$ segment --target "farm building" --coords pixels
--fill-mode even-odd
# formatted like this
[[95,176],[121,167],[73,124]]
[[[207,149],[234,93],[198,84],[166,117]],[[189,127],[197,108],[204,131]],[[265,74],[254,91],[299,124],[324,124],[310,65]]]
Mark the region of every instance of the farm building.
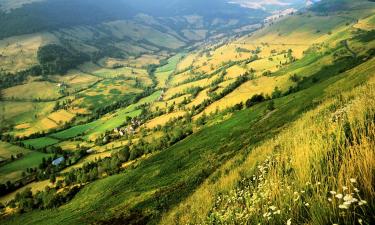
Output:
[[95,153],[95,150],[91,149],[90,149],[85,152],[88,154]]
[[57,166],[61,164],[61,163],[65,161],[64,157],[59,157],[61,158],[58,158],[53,161],[52,160],[52,165]]

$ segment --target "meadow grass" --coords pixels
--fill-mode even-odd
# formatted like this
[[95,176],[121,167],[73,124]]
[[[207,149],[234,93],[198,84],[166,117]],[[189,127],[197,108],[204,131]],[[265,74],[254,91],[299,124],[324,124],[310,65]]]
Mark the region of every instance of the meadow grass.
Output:
[[189,53],[189,54],[182,58],[180,62],[179,62],[177,66],[177,70],[180,71],[184,70],[189,67],[193,64],[195,59],[197,56],[197,54],[195,53]]
[[94,140],[99,136],[107,131],[111,131],[115,128],[119,127],[124,124],[125,124],[126,120],[128,117],[133,118],[140,115],[142,111],[142,110],[138,109],[140,110],[136,110],[126,113],[122,113],[115,116],[107,120],[105,120],[98,124],[95,128],[90,130],[85,134],[84,138],[90,140]]
[[189,71],[185,72],[184,72],[173,75],[170,80],[169,83],[172,86],[177,86],[181,83],[185,82],[187,79],[192,78],[193,78],[193,75],[189,73]]
[[28,147],[31,147],[35,149],[41,149],[55,144],[59,142],[59,140],[49,137],[40,137],[42,138],[31,139],[24,141],[23,142],[24,145]]
[[9,201],[13,200],[17,193],[19,193],[29,188],[31,188],[31,190],[34,194],[35,193],[39,191],[44,191],[47,186],[51,187],[53,186],[48,179],[44,181],[38,181],[30,183],[19,189],[7,195],[0,197],[0,202],[4,204],[8,203]]
[[[287,224],[289,219],[293,224],[307,223],[312,224],[352,224],[362,220],[364,224],[370,224],[373,213],[375,190],[373,176],[374,165],[375,125],[372,119],[375,113],[374,90],[375,81],[371,61],[337,77],[333,77],[319,85],[293,95],[277,100],[278,109],[261,120],[268,120],[280,113],[295,109],[292,105],[304,100],[303,95],[318,96],[322,90],[326,90],[315,109],[305,112],[298,120],[281,128],[278,135],[236,155],[208,178],[193,194],[169,212],[164,215],[161,224],[184,224],[188,223],[199,224],[256,224],[260,223]],[[364,84],[354,89],[359,84]]]
[[0,141],[0,158],[3,159],[10,159],[13,154],[14,156],[20,153],[24,154],[24,155],[30,152],[29,150],[25,149],[15,145],[9,144],[10,143]]
[[58,124],[63,124],[71,121],[75,116],[75,115],[66,110],[60,110],[53,113],[52,113],[47,117]]
[[171,121],[172,120],[177,118],[180,117],[184,116],[187,113],[183,111],[177,111],[175,112],[169,113],[155,118],[149,121],[145,124],[146,127],[151,129],[156,127],[160,125],[161,126],[165,125],[166,123]]
[[[78,222],[88,223],[99,220],[104,221],[115,218],[126,220],[129,216],[130,211],[123,212],[124,206],[128,209],[136,207],[142,219],[152,215],[153,221],[157,222],[161,215],[159,210],[171,208],[191,195],[194,191],[203,181],[208,176],[223,164],[230,158],[241,150],[251,149],[279,133],[288,123],[296,120],[306,111],[317,107],[323,97],[328,95],[335,96],[335,88],[341,91],[350,89],[366,81],[371,75],[371,69],[365,73],[361,72],[357,74],[355,70],[347,73],[330,77],[311,87],[291,95],[275,100],[276,110],[271,112],[266,111],[267,102],[255,106],[249,109],[235,113],[228,119],[222,122],[208,126],[173,146],[144,160],[140,161],[134,169],[129,168],[124,173],[99,180],[87,186],[69,203],[56,210],[48,211],[36,211],[7,219],[4,224],[12,224],[27,221],[31,223],[49,224],[51,221],[67,224]],[[207,214],[198,214],[189,207],[191,215],[186,212],[186,216],[194,215],[206,218]],[[366,70],[372,61],[357,68]],[[209,203],[202,204],[206,210],[210,210]],[[206,199],[215,199],[215,195]],[[346,83],[341,85],[340,81]],[[160,195],[154,193],[165,193]],[[325,90],[330,90],[328,94]]]
[[177,105],[181,103],[186,99],[187,99],[191,96],[190,94],[186,94],[176,98],[164,101],[160,101],[154,102],[151,106],[151,110],[152,110],[156,111],[161,109],[165,109],[170,106],[175,105]]
[[[59,92],[59,88],[53,83],[45,81],[41,81],[43,82],[33,82],[16,86],[8,88],[2,91],[5,99],[31,100],[35,99],[48,100],[59,98],[61,95]],[[39,91],[43,89],[43,92]]]
[[42,158],[47,158],[53,155],[51,155],[39,152],[30,152],[21,158],[9,163],[5,164],[5,165],[0,167],[0,183],[4,183],[9,180],[14,181],[19,179],[22,178],[22,172],[27,170],[25,169],[29,168],[33,168],[36,167],[42,162]]
[[[37,52],[40,47],[49,44],[57,43],[59,42],[55,35],[45,32],[43,33],[38,33],[16,36],[0,40],[0,51],[3,56],[0,62],[0,67],[7,71],[14,72],[21,71],[29,68],[33,66],[38,64],[37,56]],[[13,2],[12,0],[7,2]]]
[[[274,139],[263,144],[255,150],[256,154],[269,155],[262,161],[258,161],[258,167],[254,163],[254,152],[249,155],[239,172],[241,176],[237,178],[238,186],[228,190],[227,194],[217,196],[213,201],[212,212],[207,214],[207,224],[226,223],[260,223],[268,221],[275,223],[285,223],[289,220],[295,223],[327,224],[331,223],[352,224],[361,220],[365,223],[371,222],[375,191],[373,187],[374,181],[371,174],[374,169],[375,156],[373,150],[375,146],[374,137],[375,124],[367,119],[374,117],[374,83],[354,90],[348,93],[344,93],[340,100],[329,100],[321,104],[316,110],[307,113],[299,120]],[[239,209],[243,202],[246,202],[246,208]],[[253,162],[253,166],[249,167],[247,161]]]
[[165,65],[161,67],[157,68],[156,73],[160,73],[164,72],[173,71],[175,70],[178,63],[181,59],[183,56],[183,55],[181,52],[180,54],[176,54],[176,55],[168,59],[168,63]]
[[18,102],[4,101],[0,101],[0,115],[2,119],[2,123],[7,124],[21,124],[27,122],[31,122],[38,116],[44,116],[50,112],[53,108],[54,104],[50,102]]
[[72,138],[80,135],[84,133],[93,127],[95,127],[98,122],[94,121],[95,122],[87,123],[82,125],[78,125],[71,128],[67,129],[63,131],[58,132],[54,134],[51,134],[50,137],[60,139],[60,140],[64,140]]
[[110,114],[106,117],[102,118],[86,124],[78,125],[60,132],[50,135],[51,137],[56,138],[62,140],[66,140],[84,134],[102,133],[107,130],[111,130],[123,124],[127,116],[134,117],[140,114],[140,110],[136,110],[137,107],[143,104],[148,104],[154,101],[160,97],[161,91],[157,91],[150,95],[141,99],[136,103],[129,106],[123,109],[120,109],[116,112]]

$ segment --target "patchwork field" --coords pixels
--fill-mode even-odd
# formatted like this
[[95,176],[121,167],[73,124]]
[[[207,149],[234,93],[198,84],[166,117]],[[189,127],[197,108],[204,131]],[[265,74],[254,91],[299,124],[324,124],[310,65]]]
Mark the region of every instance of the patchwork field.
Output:
[[4,142],[1,142],[0,140],[0,161],[11,159],[12,154],[14,157],[18,154],[21,154],[25,155],[29,153],[30,153],[30,151],[24,148]]
[[23,140],[24,145],[31,148],[36,149],[41,149],[55,144],[59,142],[59,140],[48,137],[44,137],[40,138],[32,139],[24,141]]
[[181,71],[186,69],[192,65],[196,59],[197,57],[197,53],[189,53],[189,54],[184,56],[178,64],[177,67],[177,71]]
[[354,27],[357,28],[370,31],[375,29],[375,15],[371,15],[373,16],[368,16],[370,17],[357,21],[359,22],[355,24]]
[[[61,90],[57,85],[57,84],[45,81],[41,81],[43,82],[33,82],[8,88],[2,91],[5,99],[10,100],[52,100],[61,97],[60,90]],[[39,91],[43,89],[43,92]]]
[[53,113],[48,116],[49,119],[56,122],[58,124],[63,124],[71,121],[75,116],[75,115],[65,110],[60,110],[58,111]]
[[138,68],[142,68],[152,64],[158,65],[161,62],[159,61],[165,58],[163,56],[146,54],[142,54],[141,56],[137,57],[130,57],[127,59],[106,58],[101,59],[98,63],[104,67],[111,68],[113,68],[117,66],[125,66]]
[[167,81],[168,81],[170,76],[175,72],[177,64],[181,59],[183,56],[183,54],[178,54],[170,58],[169,57],[167,64],[161,67],[157,68],[156,73],[155,71],[155,76],[158,82],[157,88],[165,88],[168,86]]
[[51,76],[50,79],[61,85],[62,84],[67,85],[67,91],[73,93],[85,89],[89,87],[100,80],[101,79],[95,76],[83,73],[77,70],[72,70],[68,72],[68,74],[61,76]]
[[165,109],[173,105],[177,105],[181,103],[187,99],[192,95],[189,94],[187,94],[176,98],[165,101],[159,101],[155,102],[151,105],[151,109],[155,111],[157,111],[161,109]]
[[283,90],[287,88],[289,83],[288,78],[290,77],[279,77],[275,78],[265,77],[261,77],[261,78],[249,81],[243,84],[235,90],[223,98],[215,102],[206,108],[203,113],[208,114],[214,112],[218,109],[223,110],[241,102],[243,103],[254,95],[257,94],[271,95],[274,90],[276,86]]
[[58,39],[52,34],[48,33],[39,33],[35,34],[25,35],[13,37],[0,40],[0,68],[10,72],[14,72],[27,69],[34,65],[38,64],[37,57],[37,51],[39,47],[48,44],[55,43],[59,43]]
[[193,78],[195,76],[189,71],[185,71],[187,72],[183,72],[181,73],[175,74],[172,76],[171,77],[168,83],[172,86],[177,86],[182,83],[188,80],[189,79]]
[[123,67],[114,69],[102,68],[97,68],[93,67],[85,71],[86,72],[102,78],[114,78],[121,77],[134,78],[140,76],[147,76],[147,74],[145,70],[143,69],[139,69],[128,67]]
[[174,119],[181,117],[185,115],[185,112],[181,111],[177,111],[179,112],[175,112],[167,114],[164,115],[156,118],[150,121],[145,124],[146,127],[151,129],[157,127],[158,125],[162,126]]
[[14,161],[8,163],[0,167],[0,183],[4,183],[9,180],[10,181],[15,181],[22,178],[22,172],[26,171],[27,168],[32,168],[37,167],[41,163],[43,158],[47,158],[53,156],[48,154],[37,152],[30,152],[26,154],[20,159],[17,159]]
[[6,204],[7,202],[11,201],[15,197],[17,193],[20,193],[29,188],[31,188],[31,190],[34,194],[38,192],[39,191],[43,191],[48,185],[48,187],[52,187],[55,186],[51,184],[49,180],[44,180],[46,181],[33,182],[7,195],[0,197],[0,203]]
[[0,114],[2,119],[8,122],[13,123],[18,123],[22,124],[26,122],[32,122],[35,118],[36,117],[42,117],[46,115],[50,112],[52,111],[54,104],[50,102],[17,102],[3,101],[1,102],[0,103]]
[[88,123],[81,125],[75,126],[66,130],[56,133],[51,135],[51,137],[56,138],[61,140],[65,140],[69,139],[85,134],[85,138],[92,140],[96,138],[97,136],[102,134],[106,131],[110,131],[117,127],[121,126],[125,121],[127,117],[134,117],[140,114],[140,110],[135,109],[141,105],[150,103],[154,101],[160,97],[161,91],[157,91],[151,95],[140,100],[135,104],[133,104],[125,108],[109,114],[105,116],[98,120]]

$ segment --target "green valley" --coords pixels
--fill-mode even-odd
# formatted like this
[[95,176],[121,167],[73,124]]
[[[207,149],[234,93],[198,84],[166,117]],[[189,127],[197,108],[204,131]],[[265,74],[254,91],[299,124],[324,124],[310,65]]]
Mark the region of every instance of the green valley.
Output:
[[[64,5],[61,0],[17,1],[0,0],[1,35],[0,42],[0,224],[260,224],[373,224],[375,220],[374,166],[375,162],[375,2],[366,0],[332,0],[310,1],[288,0],[272,3],[250,1],[198,0],[154,1],[67,1]],[[71,15],[70,9],[76,9],[77,15]],[[30,20],[16,19],[23,15]]]

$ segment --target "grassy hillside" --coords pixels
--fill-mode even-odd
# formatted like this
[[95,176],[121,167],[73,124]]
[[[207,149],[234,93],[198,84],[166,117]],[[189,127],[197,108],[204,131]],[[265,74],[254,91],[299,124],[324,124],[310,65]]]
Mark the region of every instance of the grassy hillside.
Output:
[[[373,121],[374,105],[373,101],[374,83],[373,60],[346,73],[328,80],[324,83],[334,82],[334,84],[324,88],[323,94],[313,110],[304,112],[296,121],[282,128],[278,135],[257,145],[252,146],[229,161],[208,178],[194,193],[163,217],[162,224],[168,224],[173,222],[184,223],[188,222],[213,224],[222,223],[266,223],[285,224],[289,220],[295,223],[327,224],[329,223],[352,224],[361,219],[364,224],[370,224],[373,218],[374,196],[372,173],[373,169],[374,152]],[[334,196],[341,193],[348,199],[357,198],[352,202],[346,205],[340,196]],[[300,100],[296,95],[292,101]],[[305,94],[316,88],[310,88]]]
[[[179,33],[167,28],[162,33],[155,20],[143,26],[127,21],[106,22],[99,26],[67,28],[54,33],[65,44],[75,42],[74,48],[91,55],[106,49],[113,53],[129,53],[126,44],[137,43],[132,50],[143,53],[124,57],[103,55],[68,71],[66,75],[48,75],[30,78],[23,84],[2,90],[4,106],[0,108],[1,120],[6,122],[1,137],[5,147],[0,156],[8,160],[10,150],[25,152],[26,156],[0,165],[0,171],[7,171],[0,178],[25,181],[14,188],[9,184],[0,186],[7,194],[0,198],[6,206],[0,218],[3,224],[264,224],[371,224],[374,217],[374,131],[375,40],[373,29],[375,4],[367,1],[352,3],[342,0],[343,6],[332,11],[337,1],[326,0],[305,11],[271,21],[252,33],[232,37],[225,36],[209,39],[188,51],[179,48],[189,42]],[[96,37],[104,41],[110,36],[116,36],[119,40],[109,44],[116,49],[94,42]],[[65,160],[58,166],[50,165],[52,159],[63,156]],[[38,95],[37,85],[50,89],[47,95]],[[184,18],[194,24],[202,20],[198,17]],[[66,37],[74,37],[75,41],[66,42]],[[142,21],[147,16],[143,15],[137,18]],[[29,168],[19,167],[26,162]]]
[[[243,151],[254,154],[252,149],[275,134],[282,132],[280,138],[291,137],[298,138],[287,132],[296,132],[292,127],[288,130],[287,121],[291,122],[298,120],[295,124],[303,124],[303,120],[312,121],[308,119],[328,104],[333,113],[344,105],[348,98],[363,105],[361,98],[371,99],[371,82],[373,82],[373,59],[352,70],[329,78],[307,89],[279,99],[275,101],[276,110],[270,112],[266,110],[267,103],[236,113],[228,120],[205,128],[183,141],[168,149],[140,162],[134,169],[128,169],[125,173],[109,177],[91,184],[86,187],[68,204],[50,213],[38,212],[28,213],[15,218],[14,222],[27,221],[31,223],[89,223],[96,220],[104,220],[112,223],[133,222],[133,218],[142,219],[143,222],[160,219],[160,213],[171,208],[175,204],[184,199],[212,172],[216,170],[231,156],[237,153],[241,155]],[[299,182],[292,190],[308,181],[317,184],[317,180],[312,181],[308,171],[302,170],[301,175],[296,171],[297,175],[306,178],[298,177]],[[358,182],[367,182],[372,180],[367,176],[360,179],[361,175],[349,174],[344,176],[345,183],[349,177],[356,177]],[[329,184],[319,179],[325,190],[332,188],[338,188],[341,184],[334,181]],[[297,206],[303,208],[307,202],[315,207],[314,194]],[[305,153],[297,151],[299,158],[292,158],[299,166],[301,154],[311,154],[306,146]],[[366,82],[370,86],[358,88],[364,91],[348,91]],[[332,102],[337,96],[355,95],[352,97],[343,98],[334,104]],[[319,137],[325,137],[320,133],[315,133],[318,137],[309,139],[309,143],[313,140],[319,141]],[[318,165],[311,160],[311,164],[303,164],[301,169],[309,165]],[[371,195],[371,189],[364,189],[363,192]],[[359,119],[361,114],[349,114]],[[293,146],[293,142],[286,139],[289,146]],[[218,177],[207,180],[208,183],[213,182]],[[186,216],[195,214],[189,214],[185,210],[182,214]],[[329,174],[321,172],[323,177],[330,176]],[[306,110],[316,109],[304,115]],[[130,212],[122,212],[125,206]],[[364,143],[359,138],[359,147]],[[349,137],[344,136],[344,144]],[[228,143],[219,146],[215,143]],[[374,105],[369,103],[366,107],[371,107]],[[104,206],[107,211],[100,211]],[[206,214],[204,212],[201,217],[205,218]],[[283,144],[275,149],[283,148]],[[355,100],[358,93],[359,100]],[[301,149],[297,145],[293,148]],[[251,171],[250,167],[243,167]],[[304,219],[311,218],[304,215]],[[301,115],[303,119],[297,120]],[[332,104],[340,107],[332,107]],[[288,152],[292,150],[288,146]],[[366,198],[370,206],[369,198]],[[197,207],[201,205],[197,201]],[[365,150],[371,148],[366,146]],[[345,145],[345,149],[350,148]],[[222,175],[224,180],[226,175]],[[282,200],[278,200],[281,205]],[[320,192],[316,195],[321,196]]]

